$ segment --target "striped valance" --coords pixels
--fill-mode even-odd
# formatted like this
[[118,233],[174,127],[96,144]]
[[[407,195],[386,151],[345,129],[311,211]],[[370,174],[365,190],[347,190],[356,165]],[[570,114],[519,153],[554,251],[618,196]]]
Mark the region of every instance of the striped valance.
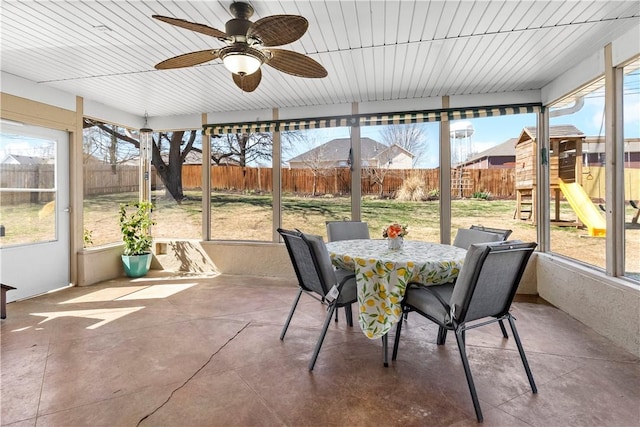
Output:
[[414,123],[433,122],[441,120],[441,116],[447,113],[443,113],[440,111],[427,111],[423,112],[412,112],[406,113],[384,114],[361,116],[359,120],[360,126],[387,125],[407,124]]
[[208,135],[215,135],[231,133],[248,133],[263,132],[286,131],[302,130],[323,128],[352,126],[358,124],[358,120],[357,116],[337,116],[335,117],[327,117],[307,119],[285,120],[262,122],[231,124],[221,124],[203,125],[204,133]]
[[214,125],[204,125],[204,133],[208,135],[238,134],[251,133],[264,133],[276,131],[276,122],[255,122],[253,123],[226,124]]
[[508,106],[486,107],[463,109],[452,109],[447,111],[447,116],[450,121],[455,120],[485,117],[500,116],[514,114],[519,114],[536,113],[540,111],[541,105],[526,105],[524,106]]
[[354,116],[343,116],[339,117],[321,118],[313,119],[309,119],[286,121],[280,122],[277,127],[277,130],[282,131],[302,130],[333,127],[339,127],[352,126],[357,124],[357,118]]
[[232,133],[246,133],[287,131],[350,126],[368,126],[419,123],[442,121],[448,121],[515,114],[538,113],[541,108],[540,104],[477,107],[462,109],[458,108],[407,112],[376,114],[364,114],[343,116],[286,120],[278,120],[263,122],[228,124],[208,124],[203,126],[203,133],[210,135],[216,135]]

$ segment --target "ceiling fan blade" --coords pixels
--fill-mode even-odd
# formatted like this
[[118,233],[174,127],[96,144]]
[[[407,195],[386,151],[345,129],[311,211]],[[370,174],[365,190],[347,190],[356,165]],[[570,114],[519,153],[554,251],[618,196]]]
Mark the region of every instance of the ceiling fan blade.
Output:
[[238,87],[245,92],[253,92],[258,86],[261,80],[261,71],[259,68],[257,71],[250,75],[241,76],[237,74],[232,74],[233,80]]
[[279,71],[296,76],[310,78],[322,78],[327,76],[328,74],[325,68],[320,64],[308,56],[293,51],[278,49],[268,49],[273,56],[266,63]]
[[201,51],[193,52],[176,56],[163,61],[155,65],[155,68],[161,70],[188,67],[204,63],[210,61],[219,57],[217,50],[210,49]]
[[301,38],[307,30],[308,26],[308,22],[306,18],[296,15],[272,15],[261,19],[252,24],[247,33],[248,37],[260,39],[265,47],[272,46],[279,46],[291,43]]
[[203,24],[194,23],[181,19],[169,17],[158,15],[152,15],[152,17],[161,21],[183,28],[190,30],[221,39],[227,39],[228,37],[226,33],[216,29]]

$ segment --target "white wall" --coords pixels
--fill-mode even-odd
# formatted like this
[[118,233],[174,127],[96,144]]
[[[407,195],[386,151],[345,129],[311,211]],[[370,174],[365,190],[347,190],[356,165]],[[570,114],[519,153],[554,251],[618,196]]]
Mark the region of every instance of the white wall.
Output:
[[624,280],[608,277],[590,268],[583,267],[560,257],[547,254],[539,254],[537,258],[537,282],[539,295],[544,299],[640,358],[640,290]]
[[39,85],[32,81],[4,72],[0,72],[0,81],[1,83],[0,90],[5,93],[23,98],[29,99],[60,108],[71,111],[76,111],[76,96],[44,85]]
[[[184,271],[204,274],[215,273],[286,278],[295,280],[295,275],[284,244],[253,242],[237,242],[215,241],[205,242],[194,240],[155,239],[152,249],[153,255],[152,269],[171,271]],[[112,245],[93,249],[86,249],[79,253],[79,269],[78,286],[86,286],[123,276],[124,272],[121,261],[122,245]]]

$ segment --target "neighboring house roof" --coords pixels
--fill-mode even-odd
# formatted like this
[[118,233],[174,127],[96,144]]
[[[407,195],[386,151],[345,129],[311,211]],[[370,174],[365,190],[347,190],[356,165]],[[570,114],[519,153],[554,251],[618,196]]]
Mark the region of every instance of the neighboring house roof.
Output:
[[[334,162],[345,161],[349,159],[349,154],[351,146],[351,138],[337,138],[303,153],[290,159],[288,162],[303,162],[319,158],[326,162]],[[368,160],[377,158],[392,148],[397,152],[396,150],[404,151],[409,156],[413,158],[414,155],[399,145],[394,144],[390,147],[367,137],[361,138],[361,157]]]
[[4,164],[10,164],[31,165],[35,165],[46,164],[51,163],[52,159],[50,159],[39,157],[27,156],[11,154],[8,154],[5,158],[1,163]]
[[[551,139],[556,138],[581,138],[585,136],[585,134],[573,125],[555,125],[549,127],[549,135]],[[518,139],[518,143],[523,142],[528,140],[532,140],[536,139],[537,133],[537,127],[524,127],[523,130]]]
[[[351,146],[351,142],[350,138],[337,138],[303,153],[290,159],[289,162],[304,162],[318,158],[322,158],[323,161],[335,161],[348,160]],[[361,152],[363,158],[370,158],[378,151],[386,150],[388,147],[370,138],[361,138]]]
[[506,141],[502,143],[481,152],[474,155],[465,161],[455,165],[455,167],[475,163],[483,159],[491,157],[498,157],[511,156],[515,157],[515,145],[519,138],[511,138]]

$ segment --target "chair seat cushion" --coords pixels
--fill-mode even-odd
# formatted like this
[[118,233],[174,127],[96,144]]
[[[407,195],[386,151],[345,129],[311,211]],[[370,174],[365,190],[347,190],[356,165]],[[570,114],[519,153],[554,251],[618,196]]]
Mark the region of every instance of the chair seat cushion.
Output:
[[448,311],[433,294],[435,291],[446,303],[450,300],[454,286],[453,282],[441,285],[431,286],[427,289],[421,286],[413,285],[406,290],[405,304],[423,313],[429,313],[428,317],[432,320],[442,325],[448,324],[449,315]]

